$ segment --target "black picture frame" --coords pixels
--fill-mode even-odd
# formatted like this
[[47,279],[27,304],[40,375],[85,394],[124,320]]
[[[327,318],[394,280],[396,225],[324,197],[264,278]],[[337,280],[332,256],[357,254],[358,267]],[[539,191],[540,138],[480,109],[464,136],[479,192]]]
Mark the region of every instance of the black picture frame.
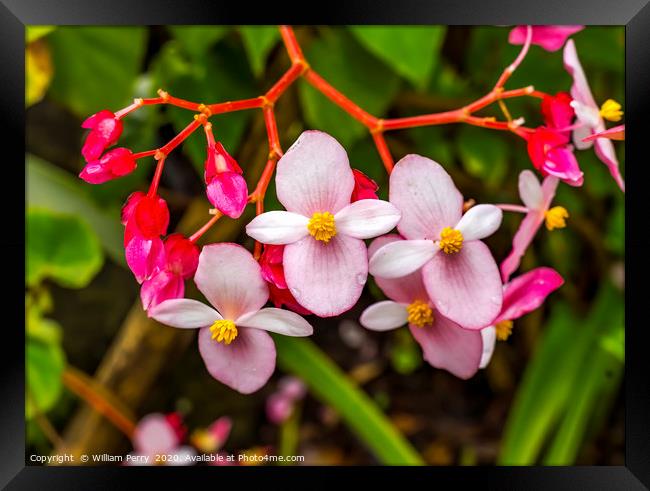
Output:
[[[625,467],[511,467],[398,469],[400,485],[431,485],[441,489],[474,484],[489,489],[587,489],[592,490],[647,489],[650,484],[650,359],[644,351],[649,344],[644,312],[645,278],[650,276],[645,212],[648,207],[645,197],[649,162],[644,148],[650,104],[650,7],[647,0],[449,0],[351,1],[318,5],[310,4],[299,10],[294,2],[283,7],[274,2],[254,7],[243,2],[146,0],[137,2],[124,0],[2,0],[0,7],[0,65],[3,77],[0,86],[2,145],[2,230],[0,248],[4,275],[3,302],[4,324],[0,347],[0,484],[10,489],[120,489],[180,478],[188,489],[198,479],[214,477],[210,468],[179,469],[48,467],[25,466],[24,376],[23,297],[15,285],[24,280],[24,270],[18,258],[24,257],[24,208],[18,205],[25,175],[20,165],[24,157],[25,115],[24,102],[24,26],[28,24],[76,25],[247,24],[453,24],[472,25],[553,24],[626,25],[626,31],[626,205],[626,365],[625,369],[626,443]],[[219,468],[219,479],[275,476],[280,471],[312,482],[314,468]],[[362,480],[356,480],[357,468],[319,469],[319,483],[383,481],[395,468],[372,468]]]

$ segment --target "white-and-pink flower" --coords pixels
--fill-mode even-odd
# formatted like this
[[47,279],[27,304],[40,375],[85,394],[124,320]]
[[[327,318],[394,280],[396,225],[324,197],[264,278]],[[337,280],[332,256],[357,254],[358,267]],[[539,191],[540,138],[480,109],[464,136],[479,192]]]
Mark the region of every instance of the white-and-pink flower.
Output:
[[263,308],[269,297],[268,287],[261,274],[261,268],[249,252],[238,244],[220,243],[204,246],[199,258],[199,263],[194,279],[198,288],[213,307],[192,299],[179,299],[167,300],[150,310],[150,316],[162,323],[179,328],[199,329],[199,350],[208,371],[215,379],[244,394],[255,392],[267,382],[275,368],[276,352],[274,343],[267,331],[290,336],[307,336],[313,334],[312,326],[297,313],[275,308]]
[[368,270],[367,250],[363,239],[373,238],[388,232],[396,226],[401,214],[390,202],[374,199],[364,199],[351,203],[351,196],[356,182],[344,148],[331,135],[318,131],[305,131],[277,163],[276,188],[278,198],[287,211],[271,211],[258,216],[246,226],[246,233],[263,244],[284,245],[283,264],[286,283],[298,303],[315,314],[324,317],[337,315],[350,309],[358,300],[366,282]]
[[408,275],[421,268],[425,288],[437,311],[445,317],[468,329],[479,329],[490,324],[500,311],[502,304],[502,286],[498,268],[487,246],[480,240],[494,233],[501,224],[502,214],[500,209],[492,205],[476,205],[463,215],[463,197],[444,168],[430,159],[416,155],[407,155],[396,164],[390,177],[389,201],[400,210],[402,217],[396,228],[406,240],[392,242],[381,247],[370,257],[370,272],[375,276],[386,278],[396,278]]
[[[422,348],[424,359],[434,367],[444,369],[463,379],[469,379],[478,370],[482,352],[482,340],[480,331],[463,328],[437,311],[430,299],[424,284],[421,269],[397,278],[374,277],[378,286],[390,300],[381,301],[366,308],[360,317],[360,323],[366,328],[376,331],[385,331],[395,329],[407,324],[412,335]],[[405,241],[398,235],[393,234],[374,239],[369,248],[370,257],[379,249],[385,245]]]
[[[165,415],[161,413],[153,413],[144,417],[138,422],[133,435],[133,441],[134,451],[129,454],[130,458],[125,461],[129,465],[153,465],[160,464],[180,466],[185,465],[191,465],[195,463],[193,457],[197,454],[193,447],[182,444],[182,435],[174,421],[173,415]],[[164,456],[165,460],[161,462],[156,462],[156,456]]]

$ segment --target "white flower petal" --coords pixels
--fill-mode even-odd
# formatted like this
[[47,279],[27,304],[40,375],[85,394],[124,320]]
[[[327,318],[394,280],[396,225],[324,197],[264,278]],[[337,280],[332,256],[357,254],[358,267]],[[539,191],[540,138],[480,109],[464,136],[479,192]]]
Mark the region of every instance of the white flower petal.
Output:
[[379,236],[388,232],[396,226],[400,219],[401,215],[398,209],[393,205],[386,201],[375,199],[365,199],[354,202],[340,210],[335,216],[335,220],[337,231],[349,236],[360,239],[367,239]]
[[518,181],[519,193],[521,199],[525,206],[530,210],[540,210],[543,206],[543,196],[541,184],[535,174],[530,170],[525,170],[520,173]]
[[465,241],[480,240],[492,234],[498,229],[501,224],[502,218],[502,210],[494,205],[482,204],[471,208],[466,212],[458,223],[455,228],[461,232]]
[[299,337],[312,335],[313,331],[312,326],[303,317],[296,313],[286,310],[275,308],[265,308],[255,312],[249,313],[243,315],[235,321],[236,325],[245,327],[254,328],[285,335]]
[[490,361],[494,351],[496,340],[496,328],[493,326],[488,326],[480,331],[482,339],[483,347],[482,357],[480,361],[479,368],[483,369],[488,365]]
[[376,251],[370,259],[369,266],[369,272],[375,276],[386,278],[395,278],[407,275],[415,271],[431,260],[440,249],[430,240],[404,240],[390,243],[383,246]]
[[368,329],[376,331],[388,331],[402,326],[407,323],[407,311],[405,305],[395,302],[387,300],[376,303],[365,309],[360,318],[360,323]]
[[288,244],[295,242],[308,235],[308,231],[307,226],[309,222],[308,218],[302,215],[285,211],[271,211],[262,214],[253,219],[246,227],[246,232],[249,236],[262,243],[275,245]]
[[223,319],[217,311],[203,303],[192,299],[171,299],[163,302],[152,309],[149,310],[149,316],[166,325],[178,328],[200,328],[210,326],[217,320]]

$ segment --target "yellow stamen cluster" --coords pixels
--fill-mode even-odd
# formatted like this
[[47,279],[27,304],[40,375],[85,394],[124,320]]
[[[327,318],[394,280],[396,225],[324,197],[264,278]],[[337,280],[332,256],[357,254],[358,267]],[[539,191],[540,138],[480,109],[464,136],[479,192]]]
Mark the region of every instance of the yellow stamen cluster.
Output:
[[510,320],[499,321],[495,326],[497,340],[504,341],[508,339],[512,332],[513,322]]
[[564,207],[560,206],[555,206],[545,212],[545,220],[546,228],[551,231],[557,228],[562,228],[566,227],[566,220],[569,216],[568,211]]
[[607,99],[602,105],[599,112],[602,117],[608,121],[617,122],[621,120],[623,115],[622,107],[619,103],[612,99]]
[[309,232],[316,240],[324,242],[326,245],[337,233],[334,216],[328,212],[315,212],[311,218],[307,226]]
[[406,307],[408,315],[408,323],[421,328],[433,324],[434,319],[432,310],[426,302],[420,300],[416,300]]
[[462,249],[463,241],[463,235],[459,230],[453,229],[450,227],[446,227],[441,231],[440,236],[439,247],[447,254],[453,254],[458,253]]
[[212,335],[212,339],[218,342],[222,342],[228,346],[237,336],[238,332],[237,328],[235,324],[232,320],[224,320],[217,320],[210,328]]

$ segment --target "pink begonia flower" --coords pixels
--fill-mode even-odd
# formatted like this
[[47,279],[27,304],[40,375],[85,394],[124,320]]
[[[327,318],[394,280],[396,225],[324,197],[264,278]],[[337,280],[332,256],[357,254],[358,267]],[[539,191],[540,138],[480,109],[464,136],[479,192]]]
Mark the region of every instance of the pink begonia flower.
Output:
[[534,133],[527,136],[527,149],[534,167],[544,175],[551,175],[556,177],[568,184],[575,187],[583,185],[584,177],[569,142],[569,137],[563,132],[541,126],[537,128]]
[[[545,122],[545,126],[552,129],[559,130],[570,127],[575,116],[575,112],[571,104],[573,100],[567,92],[558,92],[555,96],[551,95],[544,95],[541,104],[541,111]],[[561,133],[568,135],[570,131],[561,131]]]
[[485,368],[491,359],[494,350],[496,339],[505,340],[511,333],[513,321],[538,308],[545,300],[548,295],[560,287],[564,282],[563,277],[553,269],[546,267],[538,267],[514,279],[504,286],[504,297],[502,311],[492,325],[480,331],[483,338],[483,352],[481,357],[480,368]]
[[403,213],[397,228],[401,235],[407,239],[384,245],[370,257],[370,271],[375,277],[396,278],[410,274],[421,268],[424,284],[434,306],[441,315],[467,329],[479,329],[490,324],[500,311],[502,302],[502,287],[498,268],[488,248],[480,239],[487,237],[496,231],[502,222],[502,211],[494,205],[475,205],[462,216],[463,198],[445,169],[433,160],[417,155],[407,155],[396,164],[391,174],[389,191],[390,201]]
[[589,142],[595,140],[599,138],[606,138],[611,140],[624,141],[625,139],[625,126],[624,124],[599,132],[595,133],[584,138],[582,141]]
[[189,439],[195,447],[200,451],[204,453],[214,453],[221,449],[230,435],[232,425],[232,421],[229,417],[223,416],[214,421],[208,428],[194,431]]
[[622,114],[621,105],[610,99],[599,108],[595,101],[578,57],[574,42],[569,39],[564,50],[564,66],[573,79],[571,94],[574,100],[572,106],[576,113],[577,119],[580,124],[573,132],[573,141],[577,149],[587,149],[593,145],[596,155],[608,168],[612,176],[621,189],[625,191],[625,185],[619,169],[619,165],[613,145],[610,140],[602,138],[585,142],[584,139],[590,135],[602,132],[606,129],[603,118],[613,121],[620,121]]
[[566,226],[565,220],[569,215],[566,209],[560,206],[550,207],[555,194],[559,180],[552,176],[547,176],[541,185],[534,173],[529,170],[523,170],[519,176],[519,195],[527,210],[526,214],[513,238],[513,246],[511,252],[501,264],[502,281],[506,282],[510,276],[519,266],[522,258],[542,223],[546,222],[546,227],[549,231]]
[[[559,50],[570,36],[585,28],[581,25],[539,25],[537,26],[532,26],[532,39],[531,43],[541,47],[547,51],[551,52]],[[527,25],[514,27],[510,32],[508,42],[514,45],[523,45],[526,39]]]
[[207,157],[205,163],[205,177],[207,197],[213,206],[226,215],[232,218],[238,218],[242,214],[248,199],[248,190],[246,182],[242,176],[243,172],[235,159],[231,157],[220,142],[215,142],[211,132],[208,135],[208,142]]
[[305,397],[307,389],[304,383],[298,378],[291,376],[286,376],[279,381],[278,386],[278,390],[269,396],[266,401],[266,410],[267,418],[274,424],[279,425],[283,423],[291,417],[295,408],[296,403]]
[[[446,370],[460,378],[467,379],[474,375],[478,369],[482,351],[482,341],[480,331],[463,328],[437,311],[430,299],[423,280],[422,271],[419,269],[409,274],[398,278],[390,278],[374,277],[378,286],[390,300],[378,302],[365,309],[360,318],[360,323],[366,328],[377,331],[391,330],[407,324],[411,333],[423,350],[424,359],[434,367]],[[387,244],[397,244],[407,242],[398,235],[392,234],[374,240],[369,249],[370,256]]]
[[378,199],[376,192],[379,187],[376,182],[357,169],[352,169],[355,182],[351,197],[351,202],[358,201],[364,199]]
[[167,300],[150,310],[149,315],[161,323],[180,328],[199,329],[199,350],[208,371],[215,379],[244,394],[255,392],[266,383],[274,371],[276,354],[274,342],[267,331],[290,336],[307,336],[312,334],[312,326],[296,313],[275,308],[262,308],[269,298],[268,288],[261,275],[261,268],[249,252],[238,244],[220,243],[204,246],[200,254],[198,267],[194,279],[198,288],[214,308],[196,300],[186,299]]
[[285,306],[289,309],[301,315],[308,315],[312,313],[300,305],[293,296],[288,287],[284,274],[284,268],[282,264],[285,246],[281,245],[273,245],[265,244],[259,261],[261,268],[262,276],[268,284],[270,301],[278,308]]
[[[141,419],[135,429],[133,440],[134,452],[128,454],[135,459],[125,460],[126,465],[155,465],[161,463],[168,465],[190,465],[194,463],[195,450],[191,446],[182,445],[183,436],[180,432],[176,419],[173,415],[166,415],[159,413],[152,413]],[[170,456],[163,462],[155,462],[156,455]]]
[[288,211],[272,211],[259,215],[246,226],[247,235],[265,244],[284,245],[283,263],[286,282],[292,294],[302,306],[321,317],[334,316],[350,309],[359,299],[367,278],[368,266],[366,246],[362,239],[372,238],[390,231],[399,222],[400,214],[396,207],[384,200],[366,199],[350,203],[355,181],[345,150],[332,136],[319,131],[305,131],[277,163],[276,187],[278,199]]
[[125,235],[124,239],[126,262],[140,284],[163,267],[164,263],[164,245],[160,236],[166,233],[169,222],[169,212],[165,201],[157,195],[149,196],[141,192],[134,192],[129,197],[122,210],[121,220],[125,227]]
[[193,276],[198,265],[199,249],[195,244],[180,234],[170,234],[164,242],[164,265],[148,279],[142,283],[140,295],[144,311],[152,308],[166,300],[176,298],[183,298],[185,290],[185,280]]
[[97,160],[88,163],[80,173],[78,177],[91,184],[100,184],[126,175],[130,173],[136,168],[137,164],[132,152],[126,148],[117,148],[107,152]]
[[107,110],[102,110],[86,119],[82,124],[82,128],[91,129],[82,148],[82,154],[87,162],[96,161],[100,157],[104,150],[114,144],[119,138],[123,129],[123,122],[115,116],[115,114]]

